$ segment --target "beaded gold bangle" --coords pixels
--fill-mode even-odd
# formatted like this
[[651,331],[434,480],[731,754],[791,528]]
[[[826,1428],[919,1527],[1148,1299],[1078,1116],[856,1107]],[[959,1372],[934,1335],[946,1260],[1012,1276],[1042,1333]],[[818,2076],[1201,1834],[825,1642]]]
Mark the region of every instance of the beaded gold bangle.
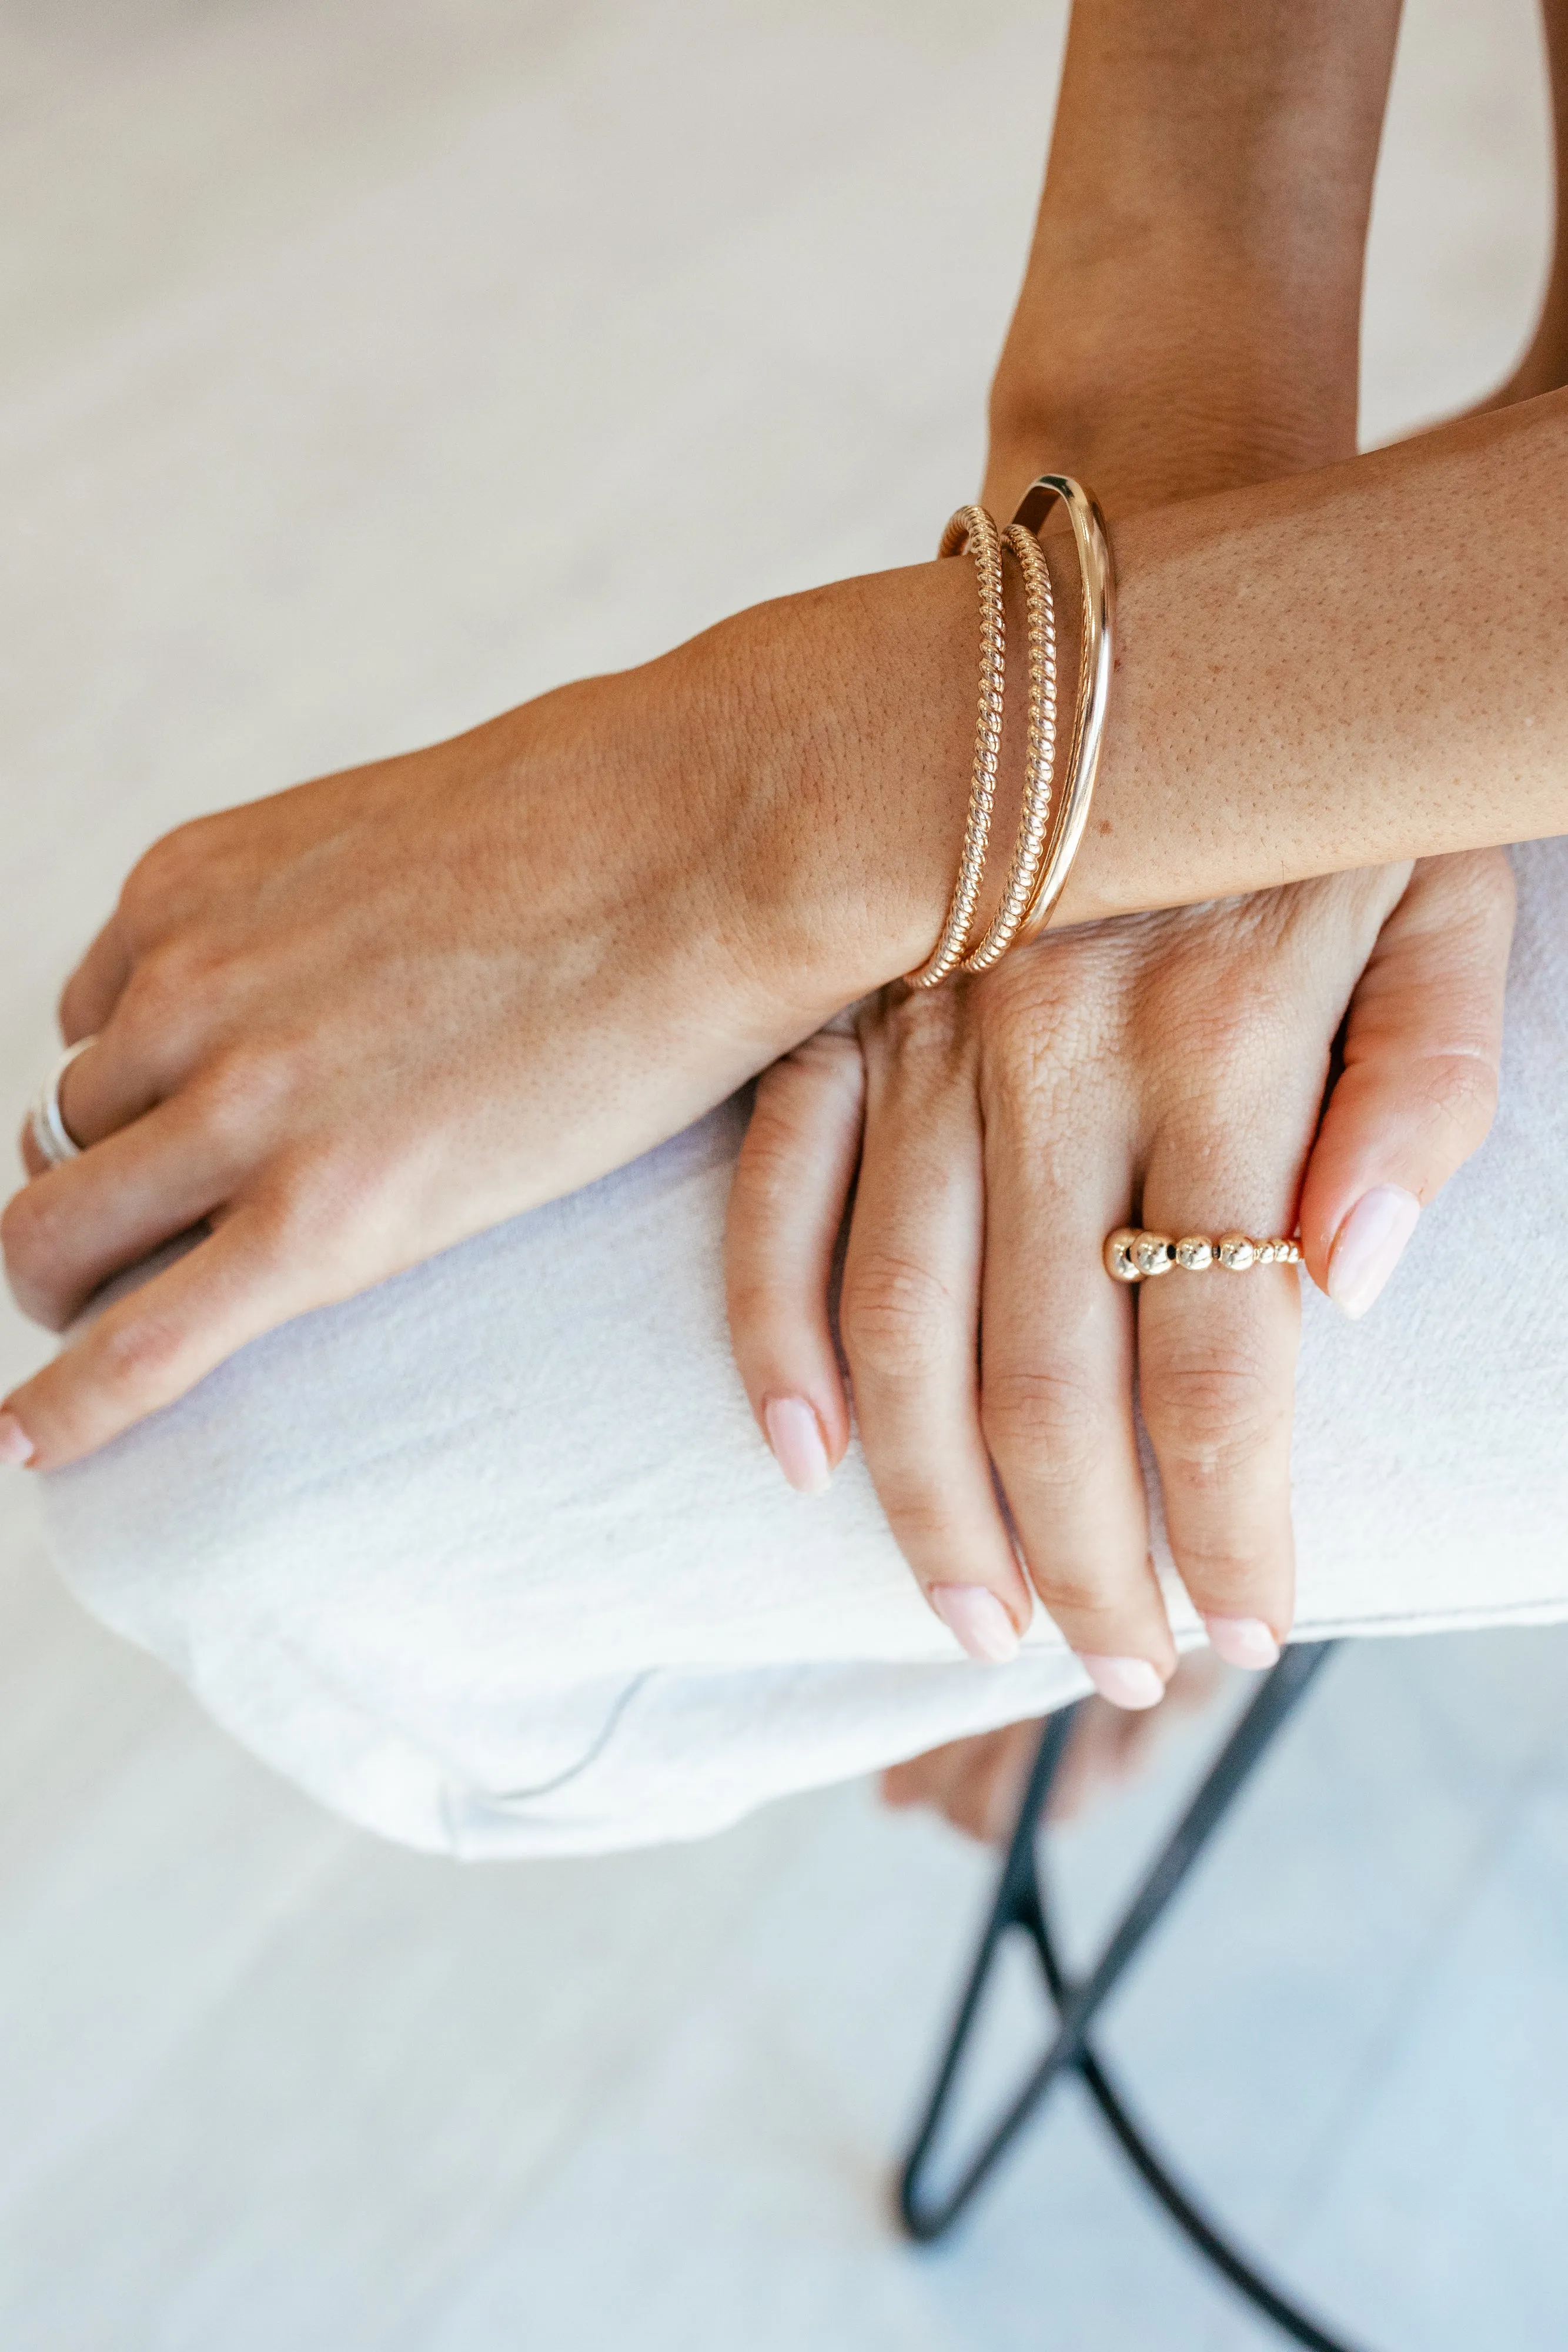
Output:
[[[973,548],[981,604],[980,692],[969,802],[956,880],[939,939],[927,960],[905,978],[910,988],[934,988],[960,966],[976,973],[989,969],[1013,946],[1037,937],[1061,895],[1083,835],[1096,779],[1113,667],[1113,571],[1103,515],[1092,493],[1067,476],[1044,474],[1027,491],[1004,538],[986,509],[968,505],[955,513],[942,537],[939,557]],[[1017,840],[1001,901],[982,940],[971,950],[968,944],[989,841],[999,761],[1005,672],[1002,551],[1009,547],[1023,572],[1030,647],[1030,709],[1026,770]],[[1053,790],[1057,729],[1055,620],[1050,573],[1037,537],[1040,522],[1060,499],[1071,524],[1082,591],[1078,689],[1064,780],[1060,793]]]
[[977,903],[990,831],[1000,751],[1005,672],[1005,635],[1000,537],[995,520],[984,507],[970,504],[958,509],[947,523],[938,548],[939,559],[973,548],[981,612],[979,697],[969,802],[956,880],[941,933],[927,961],[905,978],[910,988],[930,989],[945,980],[964,957]]
[[1056,649],[1053,595],[1048,566],[1035,534],[1015,520],[1002,536],[1003,551],[1010,551],[1020,566],[1025,588],[1029,649],[1030,697],[1025,779],[1016,845],[1001,902],[983,940],[964,960],[963,969],[978,973],[998,961],[1009,949],[1033,898],[1044,857],[1050,820],[1056,740]]

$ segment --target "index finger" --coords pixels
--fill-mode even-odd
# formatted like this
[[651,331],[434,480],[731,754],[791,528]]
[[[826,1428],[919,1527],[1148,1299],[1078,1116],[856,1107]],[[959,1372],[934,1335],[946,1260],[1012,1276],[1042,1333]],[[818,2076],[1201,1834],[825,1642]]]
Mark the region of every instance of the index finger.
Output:
[[0,1407],[0,1461],[52,1471],[89,1454],[162,1406],[172,1403],[243,1345],[342,1289],[322,1287],[314,1257],[289,1244],[277,1212],[258,1202],[242,1205],[183,1257],[109,1308],[37,1373],[13,1391]]

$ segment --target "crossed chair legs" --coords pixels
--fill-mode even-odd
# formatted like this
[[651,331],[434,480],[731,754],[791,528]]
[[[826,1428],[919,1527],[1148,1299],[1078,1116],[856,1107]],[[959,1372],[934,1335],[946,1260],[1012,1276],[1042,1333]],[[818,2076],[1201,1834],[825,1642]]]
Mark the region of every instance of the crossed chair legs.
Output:
[[[1081,1979],[1069,1978],[1061,1962],[1039,1866],[1039,1830],[1071,1730],[1073,1709],[1062,1710],[1047,1720],[993,1905],[922,2122],[900,2177],[899,2212],[906,2232],[919,2242],[934,2242],[955,2224],[1054,2084],[1070,2072],[1079,2075],[1124,2153],[1164,2210],[1201,2256],[1290,2339],[1313,2352],[1354,2352],[1287,2298],[1256,2264],[1239,2252],[1155,2151],[1088,2038],[1095,2018],[1335,1645],[1321,1642],[1288,1647],[1245,1712],[1092,1969]],[[948,2189],[932,2194],[927,2184],[936,2148],[1003,1944],[1016,1931],[1033,1944],[1057,2020],[1055,2037]]]

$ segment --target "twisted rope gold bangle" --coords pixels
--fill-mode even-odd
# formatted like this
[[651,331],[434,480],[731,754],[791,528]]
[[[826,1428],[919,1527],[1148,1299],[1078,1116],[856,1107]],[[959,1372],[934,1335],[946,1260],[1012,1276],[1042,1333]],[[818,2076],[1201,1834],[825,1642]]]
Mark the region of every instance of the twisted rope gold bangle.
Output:
[[1026,597],[1030,679],[1029,729],[1023,795],[1014,855],[999,907],[980,943],[964,960],[964,970],[978,973],[998,962],[1009,949],[1035,894],[1047,844],[1056,741],[1057,683],[1054,603],[1049,570],[1035,534],[1015,520],[1002,535],[1003,549],[1011,551],[1022,572]]
[[981,615],[979,698],[969,800],[956,881],[941,933],[927,961],[905,978],[910,988],[934,988],[957,966],[965,954],[977,903],[991,826],[1000,750],[1005,673],[1005,634],[1000,536],[994,520],[983,506],[970,505],[959,509],[946,524],[937,552],[942,559],[968,547],[974,551]]
[[[925,963],[904,977],[911,988],[934,988],[959,966],[977,973],[995,965],[1011,946],[1030,940],[1043,929],[1061,894],[1084,833],[1095,782],[1113,669],[1113,570],[1103,517],[1093,495],[1070,477],[1045,473],[1030,487],[1005,536],[1024,574],[1030,646],[1029,747],[1018,836],[1000,904],[979,944],[969,947],[993,816],[1001,740],[1005,657],[1001,536],[986,509],[968,505],[955,513],[942,537],[939,557],[973,547],[981,606],[980,694],[969,802],[956,881],[938,940]],[[1054,789],[1057,725],[1055,614],[1049,571],[1038,541],[1038,528],[1056,500],[1062,502],[1071,524],[1082,586],[1082,623],[1078,688],[1069,753],[1060,790]]]

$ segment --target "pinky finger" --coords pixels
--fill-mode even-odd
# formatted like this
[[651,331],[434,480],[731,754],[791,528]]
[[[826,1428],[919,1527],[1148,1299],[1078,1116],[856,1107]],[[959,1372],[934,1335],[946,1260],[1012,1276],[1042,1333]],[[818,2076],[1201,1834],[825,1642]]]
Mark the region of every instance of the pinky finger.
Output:
[[[210,1237],[147,1284],[111,1306],[38,1373],[12,1391],[0,1408],[0,1462],[56,1470],[96,1450],[154,1411],[177,1400],[238,1348],[321,1299],[323,1293],[297,1255],[279,1247],[275,1219],[255,1204],[236,1208]],[[279,1269],[291,1264],[287,1281]]]
[[758,1086],[752,1118],[737,1168],[726,1229],[726,1279],[732,1348],[756,1417],[787,1479],[801,1492],[823,1488],[848,1446],[851,1420],[831,1323],[830,1298],[833,1257],[860,1152],[865,1074],[860,1045],[854,1034],[824,1030],[764,1073]]

